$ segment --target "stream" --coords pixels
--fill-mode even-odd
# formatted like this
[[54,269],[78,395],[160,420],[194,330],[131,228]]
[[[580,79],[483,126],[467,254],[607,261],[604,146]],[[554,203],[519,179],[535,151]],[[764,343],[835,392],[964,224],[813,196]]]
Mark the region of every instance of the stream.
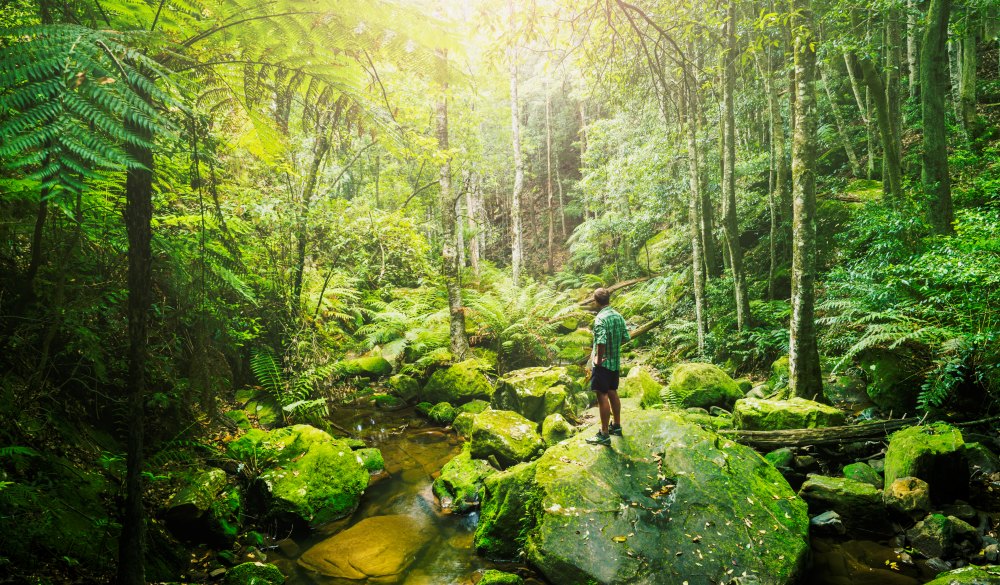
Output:
[[[457,515],[442,513],[431,489],[433,480],[444,465],[461,450],[461,441],[453,432],[431,425],[409,409],[393,412],[359,408],[355,410],[341,410],[349,418],[336,420],[338,425],[352,430],[358,438],[382,451],[386,472],[368,487],[357,511],[349,518],[330,524],[291,545],[289,540],[268,553],[268,562],[274,562],[288,577],[289,585],[359,585],[359,581],[339,580],[315,575],[301,569],[296,562],[299,555],[332,535],[370,517],[392,514],[406,515],[431,528],[434,534],[407,569],[401,585],[473,585],[484,570],[493,568],[522,574],[527,585],[544,585],[548,582],[524,565],[493,563],[477,555],[472,542],[479,514]],[[908,565],[900,562],[894,548],[885,542],[812,538],[813,565],[800,582],[804,585],[918,585],[932,580],[936,574],[923,561]]]

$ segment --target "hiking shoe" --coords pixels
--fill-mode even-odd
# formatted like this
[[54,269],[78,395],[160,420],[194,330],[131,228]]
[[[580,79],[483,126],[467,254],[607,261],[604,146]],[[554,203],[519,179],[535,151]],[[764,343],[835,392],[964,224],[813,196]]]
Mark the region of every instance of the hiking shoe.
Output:
[[618,424],[611,424],[609,428],[609,435],[614,436],[623,436],[622,427]]
[[610,435],[599,432],[595,436],[585,439],[588,444],[611,446],[611,440]]

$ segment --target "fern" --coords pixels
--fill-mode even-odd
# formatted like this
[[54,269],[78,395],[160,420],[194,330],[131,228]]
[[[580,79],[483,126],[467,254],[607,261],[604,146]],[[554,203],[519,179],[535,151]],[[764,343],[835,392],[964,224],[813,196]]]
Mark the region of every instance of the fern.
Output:
[[280,403],[284,403],[283,399],[286,393],[287,383],[281,369],[279,362],[270,349],[261,349],[252,354],[250,361],[250,366],[252,371],[260,384],[269,394],[277,399]]
[[37,451],[28,447],[20,446],[8,446],[6,447],[0,447],[0,458],[32,457],[36,457],[40,455]]

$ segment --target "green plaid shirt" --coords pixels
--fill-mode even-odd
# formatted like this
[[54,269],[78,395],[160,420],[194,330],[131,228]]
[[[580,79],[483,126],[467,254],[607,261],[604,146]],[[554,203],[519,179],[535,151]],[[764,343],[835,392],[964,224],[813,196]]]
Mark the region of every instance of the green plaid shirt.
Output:
[[604,359],[601,366],[613,371],[620,371],[620,346],[630,338],[624,318],[613,308],[606,306],[597,315],[593,324],[594,337],[593,354],[592,358],[596,364],[597,347],[600,343],[605,345]]

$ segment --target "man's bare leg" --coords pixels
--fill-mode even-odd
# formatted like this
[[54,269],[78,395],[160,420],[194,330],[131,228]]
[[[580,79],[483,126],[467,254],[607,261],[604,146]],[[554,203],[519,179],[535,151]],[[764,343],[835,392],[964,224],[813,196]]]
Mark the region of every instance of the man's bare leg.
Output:
[[[617,390],[610,390],[606,396],[610,404],[610,408],[615,424],[621,426],[621,402]],[[606,430],[606,426],[601,428]]]
[[[599,411],[601,422],[601,432],[606,435],[609,431],[609,421],[611,416],[612,406],[609,400],[609,393],[597,393]],[[615,399],[617,402],[617,394],[615,391]],[[619,403],[619,410],[620,408],[620,401]]]

